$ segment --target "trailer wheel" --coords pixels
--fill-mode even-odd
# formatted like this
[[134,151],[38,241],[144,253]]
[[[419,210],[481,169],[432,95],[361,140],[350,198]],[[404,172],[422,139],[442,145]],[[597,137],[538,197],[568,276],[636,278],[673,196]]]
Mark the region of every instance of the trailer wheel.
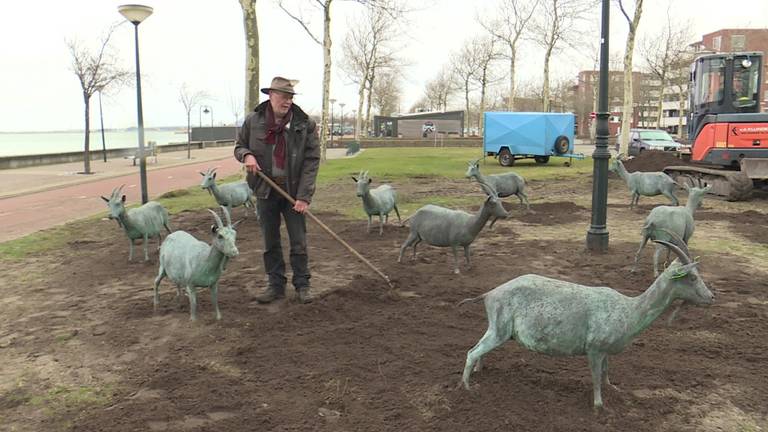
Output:
[[550,156],[534,156],[534,159],[536,163],[541,164],[546,164],[549,162]]
[[554,149],[557,154],[564,154],[568,152],[570,145],[568,138],[564,136],[560,136],[555,139]]
[[507,148],[505,148],[500,150],[498,154],[498,158],[500,165],[507,167],[514,166],[515,158]]

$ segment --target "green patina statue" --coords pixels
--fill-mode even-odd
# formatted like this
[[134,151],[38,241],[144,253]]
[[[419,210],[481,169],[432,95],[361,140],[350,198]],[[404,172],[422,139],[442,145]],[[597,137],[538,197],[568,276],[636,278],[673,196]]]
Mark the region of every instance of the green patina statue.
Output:
[[144,260],[148,261],[148,238],[157,236],[159,245],[162,241],[162,237],[161,232],[164,227],[169,234],[170,232],[168,211],[159,203],[151,201],[137,208],[126,210],[125,206],[126,196],[122,194],[123,185],[112,190],[110,198],[101,197],[107,204],[109,208],[109,218],[117,220],[119,226],[123,228],[130,242],[129,261],[133,260],[134,246],[135,239],[143,239]]
[[607,375],[607,355],[618,354],[638,335],[643,331],[677,299],[700,305],[708,305],[714,302],[714,295],[703,282],[685,244],[679,237],[667,231],[671,241],[653,240],[671,249],[678,257],[654,282],[644,293],[636,297],[628,297],[608,287],[591,287],[535,275],[524,275],[507,282],[480,296],[460,303],[484,300],[489,325],[485,334],[468,353],[462,379],[463,384],[468,390],[470,373],[479,370],[481,357],[512,338],[530,350],[551,355],[566,356],[587,355],[591,371],[593,386],[594,408],[602,407],[601,387],[603,383],[610,384]]
[[218,305],[218,281],[229,259],[238,255],[238,250],[236,246],[236,228],[242,220],[232,225],[229,212],[226,207],[221,206],[227,223],[226,227],[215,212],[208,210],[213,214],[216,224],[211,227],[213,238],[211,245],[197,239],[185,231],[176,231],[167,237],[160,249],[159,271],[154,283],[154,306],[156,311],[159,303],[159,294],[158,289],[161,281],[166,275],[177,287],[177,297],[181,298],[181,288],[184,287],[190,303],[190,320],[196,320],[197,292],[197,287],[208,287],[211,291],[211,296],[217,320],[221,319],[221,315]]

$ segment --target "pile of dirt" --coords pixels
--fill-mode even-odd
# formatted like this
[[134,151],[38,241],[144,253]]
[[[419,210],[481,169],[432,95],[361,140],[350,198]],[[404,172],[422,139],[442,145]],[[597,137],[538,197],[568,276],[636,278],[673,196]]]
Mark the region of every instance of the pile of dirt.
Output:
[[628,172],[636,172],[634,171],[647,172],[661,171],[668,166],[681,166],[694,165],[689,162],[684,161],[677,157],[675,153],[656,151],[644,151],[637,156],[629,160],[624,161],[624,165]]

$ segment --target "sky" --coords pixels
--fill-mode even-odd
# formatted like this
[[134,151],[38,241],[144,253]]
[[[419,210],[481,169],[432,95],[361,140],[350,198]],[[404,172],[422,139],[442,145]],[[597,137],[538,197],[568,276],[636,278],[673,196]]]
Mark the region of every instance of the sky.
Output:
[[[143,110],[145,127],[178,126],[186,124],[186,113],[178,98],[181,85],[210,94],[205,104],[211,108],[209,114],[193,111],[191,124],[232,124],[236,117],[242,119],[245,53],[241,8],[237,0],[139,0],[154,8],[154,13],[139,26]],[[105,0],[41,0],[6,2],[0,40],[0,132],[83,129],[84,107],[79,82],[71,69],[71,57],[65,41],[74,39],[94,48],[110,24],[124,22],[116,7],[125,1]],[[496,0],[404,0],[415,9],[402,24],[401,54],[405,62],[401,110],[406,111],[423,93],[424,84],[433,77],[465,40],[484,32],[474,17],[484,12],[492,13]],[[274,75],[298,79],[296,103],[311,114],[320,112],[323,64],[321,47],[277,7],[275,0],[259,0],[256,7],[259,21],[262,86],[267,86]],[[704,34],[724,28],[766,28],[768,24],[768,0],[646,0],[638,38],[654,37],[666,22],[667,8],[678,23],[689,26],[695,42]],[[128,87],[103,95],[105,128],[124,128],[137,126],[136,87]],[[551,60],[553,79],[575,79],[579,70],[592,68],[593,51],[586,42],[582,47],[563,50]],[[341,58],[341,43],[350,24],[358,20],[363,7],[353,1],[335,0],[332,10],[333,61],[337,64]],[[543,51],[528,41],[521,46],[518,67],[519,82],[542,80]],[[115,30],[111,44],[122,66],[134,73],[133,26],[126,22]],[[356,87],[334,65],[330,96],[345,104],[347,113],[358,104]],[[619,57],[623,52],[627,26],[616,5],[612,5],[610,51]],[[599,6],[583,28],[596,43],[599,38]],[[98,124],[98,97],[92,98],[91,125]],[[314,15],[310,26],[320,34],[321,16]],[[285,0],[288,5],[309,4],[311,0]]]

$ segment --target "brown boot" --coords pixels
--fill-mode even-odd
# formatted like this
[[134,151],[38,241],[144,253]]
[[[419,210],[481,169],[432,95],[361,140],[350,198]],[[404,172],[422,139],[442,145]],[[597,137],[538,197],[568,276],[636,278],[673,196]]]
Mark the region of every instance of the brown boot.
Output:
[[280,290],[273,287],[269,287],[264,290],[264,292],[255,297],[255,298],[258,303],[265,304],[270,303],[276,300],[281,299],[285,297],[284,290]]
[[310,291],[310,289],[307,285],[307,287],[304,287],[297,289],[296,294],[296,298],[299,303],[306,304],[310,303],[313,301],[313,297]]

